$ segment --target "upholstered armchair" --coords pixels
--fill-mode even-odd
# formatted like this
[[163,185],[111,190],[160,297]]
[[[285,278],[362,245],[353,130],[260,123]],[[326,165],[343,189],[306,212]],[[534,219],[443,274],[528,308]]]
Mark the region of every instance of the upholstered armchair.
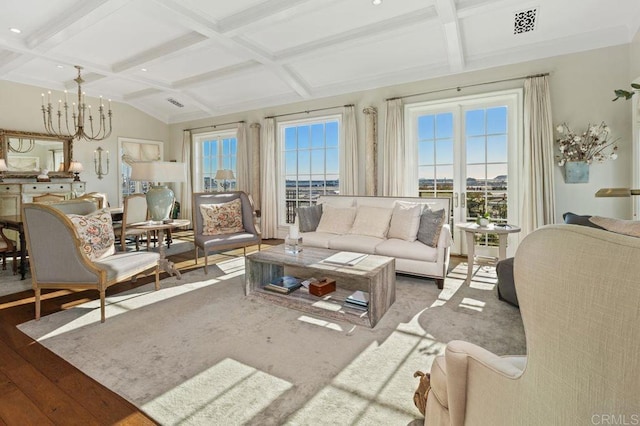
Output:
[[[41,289],[94,289],[99,292],[100,298],[101,321],[105,322],[105,306],[106,288],[149,271],[155,272],[155,288],[159,290],[159,271],[158,266],[159,254],[154,252],[115,252],[113,234],[105,240],[103,230],[108,231],[111,225],[109,211],[96,211],[96,206],[94,202],[80,200],[73,203],[52,204],[28,203],[23,205],[22,216],[24,220],[26,241],[30,257],[30,264],[33,288],[35,292],[35,319],[39,320],[41,313]],[[98,253],[96,239],[103,244],[102,251]],[[85,231],[80,231],[78,222],[85,222]],[[100,233],[94,232],[99,227]]]
[[608,424],[615,417],[616,424],[629,424],[640,419],[640,310],[640,239],[577,225],[554,225],[541,228],[526,237],[519,247],[515,257],[515,283],[526,336],[527,356],[498,356],[469,342],[453,341],[448,344],[444,355],[436,357],[431,369],[431,390],[428,395],[424,425],[563,425]]
[[[206,192],[193,194],[193,220],[195,251],[195,261],[198,262],[198,250],[203,249],[205,261],[205,273],[208,273],[208,252],[228,250],[242,247],[246,256],[246,246],[257,244],[260,250],[261,235],[255,223],[255,211],[248,195],[241,191],[216,193]],[[202,208],[212,212],[220,208],[223,204],[232,202],[236,200],[240,200],[240,210],[239,227],[233,232],[225,228],[226,224],[219,222],[212,224],[210,215],[208,221],[204,220]]]

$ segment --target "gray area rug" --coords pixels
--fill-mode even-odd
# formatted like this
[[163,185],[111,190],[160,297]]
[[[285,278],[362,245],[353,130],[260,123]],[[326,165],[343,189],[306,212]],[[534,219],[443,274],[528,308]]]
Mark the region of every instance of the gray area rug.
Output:
[[444,291],[439,291],[433,281],[398,275],[396,301],[374,329],[329,321],[272,304],[260,298],[243,296],[244,259],[228,260],[210,268],[206,277],[201,268],[184,274],[181,282],[172,277],[161,281],[161,291],[154,291],[150,285],[109,297],[106,323],[99,323],[99,303],[95,301],[19,325],[21,330],[115,392],[127,399],[162,424],[251,425],[353,425],[405,425],[423,421],[411,399],[418,382],[412,375],[417,370],[428,371],[435,355],[441,353],[450,339],[465,339],[500,354],[525,354],[524,334],[518,309],[498,300],[495,294],[495,274],[492,268],[479,270],[470,286],[463,284],[466,265],[462,264],[447,277]]

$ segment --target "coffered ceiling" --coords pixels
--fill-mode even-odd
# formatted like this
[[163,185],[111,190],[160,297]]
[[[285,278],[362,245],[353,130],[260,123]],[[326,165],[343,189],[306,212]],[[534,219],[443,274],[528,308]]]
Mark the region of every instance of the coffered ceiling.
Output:
[[172,123],[356,91],[630,42],[640,25],[640,2],[636,0],[385,0],[378,6],[367,0],[0,0],[0,78],[53,90],[76,89],[74,64],[83,66],[84,89],[90,97],[99,95],[129,104],[165,122]]

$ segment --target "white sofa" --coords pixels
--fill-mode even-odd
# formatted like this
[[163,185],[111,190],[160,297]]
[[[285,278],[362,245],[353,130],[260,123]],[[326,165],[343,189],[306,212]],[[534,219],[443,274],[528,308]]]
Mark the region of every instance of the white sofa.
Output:
[[318,204],[329,205],[340,208],[355,207],[374,207],[386,209],[394,209],[398,201],[405,205],[418,204],[429,207],[433,212],[444,208],[445,214],[444,223],[435,247],[431,247],[417,240],[411,241],[398,238],[380,238],[376,236],[355,234],[350,232],[340,233],[312,231],[299,233],[303,239],[303,246],[319,247],[344,251],[349,251],[388,256],[396,258],[396,272],[432,278],[436,281],[438,288],[443,288],[445,278],[449,264],[450,247],[452,240],[450,225],[450,198],[387,197],[359,196],[341,196],[327,195],[319,197]]

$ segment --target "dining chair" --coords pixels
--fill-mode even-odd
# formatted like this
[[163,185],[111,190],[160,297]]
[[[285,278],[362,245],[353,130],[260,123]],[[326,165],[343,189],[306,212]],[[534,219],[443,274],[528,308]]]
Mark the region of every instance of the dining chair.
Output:
[[132,224],[146,221],[148,217],[147,202],[145,194],[133,194],[124,198],[123,205],[123,219],[121,223],[113,225],[115,235],[120,241],[122,251],[126,251],[126,240],[127,236],[134,236],[136,251],[139,250],[140,235],[145,235],[147,248],[148,250],[150,240],[148,231],[130,227]]
[[96,200],[99,209],[109,207],[109,204],[107,200],[107,196],[105,193],[95,192],[92,192],[84,194],[81,196],[77,197],[77,199],[83,199]]
[[16,275],[17,271],[16,248],[15,243],[8,238],[4,233],[4,228],[0,226],[0,253],[2,256],[2,269],[6,271],[6,260],[7,254],[12,254],[13,259],[12,270],[14,275]]

